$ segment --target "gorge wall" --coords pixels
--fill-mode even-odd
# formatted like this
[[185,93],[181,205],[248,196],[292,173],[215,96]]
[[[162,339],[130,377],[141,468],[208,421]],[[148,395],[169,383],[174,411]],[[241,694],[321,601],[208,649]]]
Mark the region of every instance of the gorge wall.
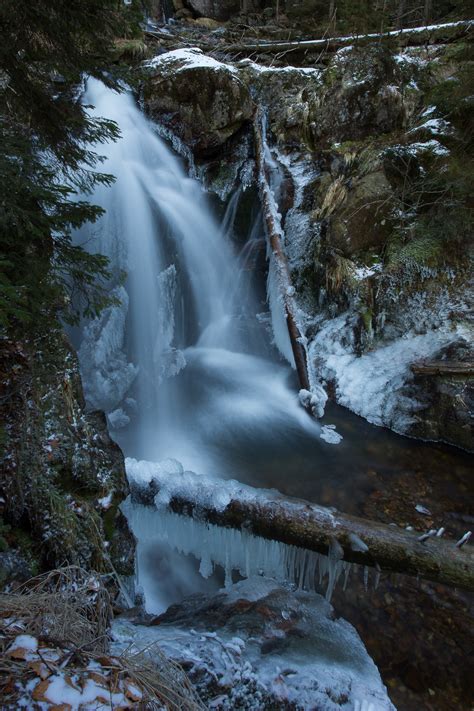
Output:
[[[280,57],[260,56],[258,64],[249,59],[219,61],[197,49],[183,49],[161,54],[146,64],[143,97],[149,116],[167,126],[192,151],[207,187],[223,198],[240,184],[248,184],[249,165],[253,162],[252,111],[260,105],[266,117],[268,146],[279,175],[274,187],[285,233],[284,244],[294,286],[313,384],[322,384],[336,401],[376,424],[387,426],[400,433],[452,443],[465,448],[472,447],[472,326],[468,320],[473,298],[468,253],[470,226],[461,184],[469,178],[462,163],[464,120],[449,102],[464,101],[465,71],[471,60],[459,60],[470,48],[468,37],[451,44],[400,49],[395,42],[372,42],[346,46],[332,53],[306,53]],[[441,364],[436,372],[421,368],[427,361]],[[457,99],[449,93],[455,85]]]

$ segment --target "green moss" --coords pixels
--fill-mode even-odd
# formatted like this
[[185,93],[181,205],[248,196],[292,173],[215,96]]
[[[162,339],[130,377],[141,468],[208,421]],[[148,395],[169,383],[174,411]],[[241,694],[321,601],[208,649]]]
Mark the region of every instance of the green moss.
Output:
[[372,333],[373,329],[373,311],[371,307],[365,306],[360,312],[363,324],[365,329],[368,334]]
[[433,268],[440,266],[444,259],[443,246],[441,242],[434,237],[426,236],[404,243],[394,240],[388,244],[386,254],[387,268],[391,270],[398,270],[410,273],[424,267]]

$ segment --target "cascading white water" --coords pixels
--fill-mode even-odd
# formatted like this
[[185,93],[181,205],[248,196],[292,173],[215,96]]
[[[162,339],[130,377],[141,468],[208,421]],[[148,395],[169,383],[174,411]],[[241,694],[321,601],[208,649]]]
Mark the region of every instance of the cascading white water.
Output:
[[84,227],[77,238],[89,248],[109,256],[114,273],[127,272],[125,284],[112,284],[122,305],[110,308],[84,329],[80,355],[88,399],[108,412],[111,425],[128,454],[153,460],[174,457],[188,467],[214,474],[232,475],[215,446],[240,433],[270,437],[295,431],[318,432],[317,427],[298,404],[295,388],[288,386],[288,369],[264,356],[262,328],[247,328],[244,313],[256,313],[251,294],[239,278],[239,260],[223,231],[229,231],[229,218],[222,230],[213,217],[200,183],[189,178],[178,160],[137,107],[130,93],[116,94],[96,80],[89,80],[84,100],[93,114],[116,120],[123,134],[118,142],[101,147],[106,157],[104,169],[118,178],[112,188],[99,187],[91,199],[106,209],[106,214],[94,225]]
[[[77,235],[78,242],[109,257],[116,278],[110,286],[122,303],[108,308],[99,317],[84,326],[79,354],[87,399],[91,405],[106,410],[113,434],[127,455],[142,460],[158,461],[173,457],[187,468],[209,476],[240,477],[249,460],[278,458],[283,450],[297,450],[302,437],[312,441],[321,429],[299,405],[295,386],[289,384],[291,369],[268,356],[268,334],[256,314],[261,307],[243,274],[232,240],[232,225],[239,197],[231,201],[221,227],[213,218],[208,199],[198,182],[188,177],[179,159],[174,155],[136,105],[130,93],[117,94],[91,78],[84,99],[93,114],[115,120],[121,129],[121,140],[100,148],[105,155],[104,169],[118,178],[112,188],[100,187],[90,199],[107,211],[96,224],[84,227]],[[286,321],[273,318],[273,328],[286,330]],[[275,333],[275,342],[284,342],[285,333]],[[274,306],[278,297],[274,288],[269,290]],[[258,242],[254,227],[249,241]],[[119,278],[122,271],[127,274],[123,285]]]

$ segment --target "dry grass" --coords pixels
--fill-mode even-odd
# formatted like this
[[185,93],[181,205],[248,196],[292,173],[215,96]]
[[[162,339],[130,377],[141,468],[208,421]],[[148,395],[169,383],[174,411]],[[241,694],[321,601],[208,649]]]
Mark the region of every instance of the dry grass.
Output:
[[[0,618],[18,619],[22,622],[24,633],[46,640],[59,641],[63,644],[69,644],[101,653],[108,648],[107,632],[112,619],[111,601],[108,593],[98,576],[75,566],[68,566],[33,578],[16,590],[14,594],[0,594]],[[8,634],[8,628],[3,627],[3,632]]]
[[[112,610],[109,596],[99,576],[77,567],[66,567],[34,578],[13,593],[0,595],[0,695],[2,699],[2,710],[16,709],[21,696],[25,697],[26,682],[31,682],[28,699],[33,709],[38,702],[56,708],[48,699],[49,683],[58,676],[62,676],[72,688],[79,692],[92,681],[98,689],[97,704],[94,708],[146,709],[151,711],[165,708],[171,711],[202,711],[206,708],[201,702],[181,667],[165,657],[156,644],[139,651],[129,649],[118,656],[109,654],[109,629],[112,618]],[[38,650],[32,652],[12,644],[19,635],[29,635],[38,641]],[[117,706],[111,702],[112,694],[117,694],[124,700]]]

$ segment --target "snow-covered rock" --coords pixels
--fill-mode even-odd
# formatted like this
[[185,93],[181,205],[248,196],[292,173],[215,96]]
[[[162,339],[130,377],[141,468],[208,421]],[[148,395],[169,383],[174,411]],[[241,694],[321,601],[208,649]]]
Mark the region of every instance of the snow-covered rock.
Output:
[[211,596],[195,595],[172,607],[148,626],[135,625],[124,619],[115,621],[113,629],[114,647],[118,652],[130,645],[140,649],[156,642],[166,656],[183,666],[207,707],[229,711],[235,708],[258,711],[274,709],[337,711],[360,709],[394,710],[376,667],[368,655],[355,629],[343,619],[335,619],[331,605],[317,594],[300,591],[295,592],[271,580],[256,577],[233,585],[230,590]]

